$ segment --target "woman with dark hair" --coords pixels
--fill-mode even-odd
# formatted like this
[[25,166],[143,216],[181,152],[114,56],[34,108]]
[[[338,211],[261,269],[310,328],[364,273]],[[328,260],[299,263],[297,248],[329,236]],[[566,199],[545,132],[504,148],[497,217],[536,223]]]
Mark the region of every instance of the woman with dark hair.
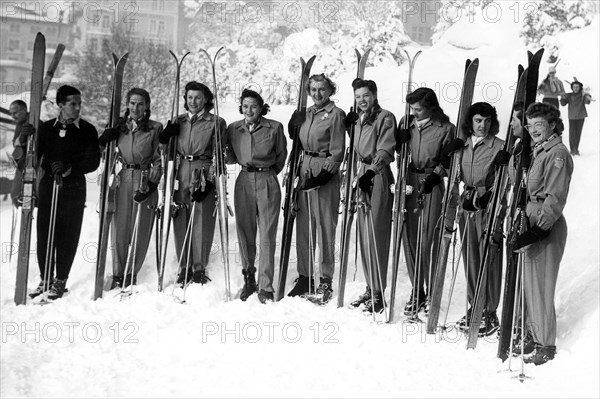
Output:
[[[115,196],[115,208],[112,231],[113,277],[111,289],[126,287],[137,283],[137,275],[143,264],[151,237],[157,196],[156,191],[161,175],[161,166],[159,148],[159,135],[162,130],[162,124],[150,119],[150,95],[146,90],[139,88],[132,88],[126,95],[127,110],[117,127],[106,129],[99,140],[103,145],[112,140],[117,140],[118,153],[117,176],[111,188]],[[129,259],[134,255],[136,259]]]
[[560,104],[564,106],[568,104],[569,134],[569,144],[571,155],[579,156],[579,145],[582,131],[585,119],[588,115],[585,105],[591,103],[591,94],[583,92],[583,84],[576,80],[571,83],[571,88],[572,92],[563,95],[560,100]]
[[[462,125],[462,131],[469,133],[462,151],[462,157],[460,175],[461,180],[464,184],[464,190],[461,196],[462,210],[458,215],[462,245],[461,249],[467,282],[467,297],[469,308],[466,315],[457,324],[460,329],[466,330],[469,326],[471,309],[474,299],[483,253],[483,238],[488,217],[494,216],[484,212],[491,197],[495,176],[496,156],[503,149],[504,141],[496,137],[499,131],[499,125],[496,109],[488,103],[480,102],[472,105],[468,110]],[[498,253],[494,255],[494,262],[488,266],[486,283],[485,310],[479,330],[479,336],[488,336],[498,330],[499,323],[496,311],[499,303],[501,287],[502,255],[502,227],[499,225],[498,232],[494,237],[497,242]]]
[[[216,217],[215,211],[216,203],[213,164],[215,131],[215,121],[221,135],[226,135],[226,121],[221,117],[216,121],[216,116],[209,111],[214,107],[214,96],[208,87],[201,83],[193,81],[186,84],[184,94],[184,106],[187,112],[178,116],[175,123],[168,123],[158,139],[164,144],[168,143],[171,137],[176,137],[176,161],[179,165],[176,178],[178,183],[174,196],[176,208],[173,217],[174,231],[177,257],[180,261],[177,284],[182,285],[192,282],[202,284],[207,284],[210,280],[206,273],[214,232]],[[186,241],[186,232],[192,213],[195,208],[193,224],[190,233],[191,250],[189,259],[184,247]],[[192,202],[197,202],[196,206],[192,207]]]
[[[228,154],[228,163],[238,163],[243,168],[236,180],[234,195],[236,226],[243,267],[244,283],[240,298],[243,302],[258,289],[258,297],[261,303],[273,300],[273,281],[277,228],[281,203],[281,192],[277,175],[284,167],[287,154],[287,145],[282,123],[263,117],[269,112],[269,106],[257,92],[245,88],[240,98],[239,112],[245,116],[242,120],[230,124],[227,129]],[[257,284],[255,275],[257,270],[255,263],[257,252],[257,230],[258,232],[260,253]]]
[[[444,188],[442,182],[449,164],[442,151],[455,137],[455,127],[444,113],[433,90],[422,86],[406,96],[406,100],[412,112],[408,129],[398,129],[397,143],[408,143],[411,162],[408,167],[407,186],[414,191],[406,196],[406,208],[405,227],[403,231],[403,244],[409,277],[414,284],[410,298],[403,311],[407,315],[413,315],[423,308],[428,311],[426,307],[427,297],[425,286],[430,290],[433,282],[437,244],[435,228],[441,214]],[[419,238],[419,221],[422,217],[422,230]],[[420,261],[417,265],[417,252],[420,252]],[[416,281],[416,274],[420,278]],[[404,123],[402,119],[400,126]]]
[[361,191],[359,199],[359,209],[357,217],[357,223],[363,269],[367,285],[366,292],[351,305],[355,307],[365,304],[364,312],[380,312],[384,310],[384,293],[386,285],[391,230],[393,195],[389,189],[394,180],[389,164],[394,160],[396,120],[392,113],[380,107],[377,97],[377,84],[371,80],[356,79],[353,83],[355,102],[359,111],[359,118],[356,122],[354,147],[357,157],[357,164],[352,166],[358,179],[358,186]]
[[531,137],[533,148],[533,159],[527,175],[527,190],[528,200],[526,210],[528,230],[517,236],[513,250],[523,253],[523,283],[526,305],[525,324],[532,341],[525,343],[524,352],[532,352],[524,361],[538,365],[543,364],[554,358],[556,351],[556,318],[554,302],[555,290],[560,264],[566,244],[567,234],[567,225],[562,211],[566,204],[573,168],[573,161],[568,149],[562,142],[561,136],[564,126],[558,109],[545,103],[532,103],[526,111],[527,125],[525,126]]
[[[309,265],[317,245],[310,246],[309,242],[316,243],[315,236],[319,238],[318,243],[322,257],[320,283],[317,289],[316,302],[327,303],[332,297],[332,278],[334,273],[335,253],[335,232],[337,224],[340,195],[340,185],[339,168],[343,159],[345,143],[345,113],[329,98],[336,93],[336,85],[323,74],[310,76],[306,89],[315,104],[308,108],[305,115],[295,115],[290,123],[294,129],[299,128],[299,139],[303,149],[302,161],[300,176],[303,180],[302,187],[303,192],[299,194],[296,233],[297,267],[299,276],[293,289],[289,292],[288,296],[298,296],[308,294],[309,286],[315,286]],[[309,225],[313,226],[310,232]]]

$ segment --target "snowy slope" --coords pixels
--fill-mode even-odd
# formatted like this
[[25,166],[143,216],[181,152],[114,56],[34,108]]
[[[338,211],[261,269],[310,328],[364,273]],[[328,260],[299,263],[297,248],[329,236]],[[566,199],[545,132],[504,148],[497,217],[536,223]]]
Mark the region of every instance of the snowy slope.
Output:
[[[89,175],[88,198],[80,246],[68,285],[71,294],[51,305],[15,307],[12,301],[15,275],[15,257],[8,263],[11,209],[8,200],[0,203],[2,262],[0,273],[0,298],[2,334],[0,357],[0,393],[2,397],[202,397],[250,396],[271,397],[325,396],[344,397],[507,397],[598,397],[599,389],[598,227],[599,223],[599,109],[596,101],[589,108],[581,145],[582,156],[575,159],[575,170],[565,214],[570,230],[557,288],[558,352],[557,359],[541,367],[526,367],[526,374],[535,378],[519,384],[496,357],[496,338],[481,339],[475,351],[465,351],[465,339],[451,332],[441,336],[426,335],[422,327],[400,322],[391,325],[377,324],[353,309],[336,309],[335,300],[325,307],[318,307],[299,299],[286,298],[279,303],[261,305],[254,295],[246,302],[224,302],[223,266],[216,248],[207,271],[214,282],[202,287],[191,285],[187,292],[187,304],[176,303],[170,296],[176,265],[173,254],[166,277],[170,280],[164,293],[157,293],[153,245],[138,279],[137,294],[123,302],[109,293],[102,300],[91,301],[97,233],[95,177]],[[503,94],[496,102],[504,132],[518,62],[526,62],[525,50],[517,36],[515,23],[460,22],[448,31],[443,41],[425,50],[417,64],[416,81],[440,89],[442,106],[454,120],[457,106],[451,91],[456,88],[466,58],[480,57],[479,87],[500,87]],[[558,36],[563,53],[558,75],[566,79],[574,75],[598,92],[599,55],[580,52],[581,44],[598,49],[598,19],[591,27]],[[400,87],[406,75],[405,68],[368,69],[366,75],[380,84],[380,103],[400,116],[404,108]],[[464,274],[460,265],[455,294],[449,312],[448,323],[463,316],[465,304]],[[230,220],[230,254],[234,293],[242,284],[234,222]],[[355,264],[351,261],[346,298],[353,298],[364,291],[364,279],[360,263],[355,282],[351,282]],[[339,81],[339,103],[346,110],[352,100],[349,76]],[[401,307],[409,294],[409,281],[403,264],[399,279],[397,304]],[[229,123],[240,118],[235,104],[222,104],[221,113]],[[286,122],[293,109],[289,107],[275,107],[269,117]],[[38,282],[37,265],[31,260],[29,284],[31,290]],[[288,288],[296,276],[292,262],[288,282]],[[486,99],[483,89],[476,93],[476,101]],[[229,182],[231,195],[235,179],[231,176]]]

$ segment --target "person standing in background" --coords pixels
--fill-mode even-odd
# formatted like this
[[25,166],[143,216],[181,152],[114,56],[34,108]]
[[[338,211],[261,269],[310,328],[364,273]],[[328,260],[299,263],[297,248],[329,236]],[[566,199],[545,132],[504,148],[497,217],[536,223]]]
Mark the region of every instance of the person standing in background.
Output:
[[565,94],[564,86],[562,82],[556,75],[556,70],[555,66],[551,66],[546,77],[538,87],[538,92],[543,95],[543,102],[547,103],[552,105],[558,109],[559,107],[559,97]]
[[574,156],[579,156],[579,146],[583,127],[585,119],[588,115],[585,105],[590,104],[591,102],[591,94],[583,92],[583,84],[574,77],[574,81],[570,84],[572,92],[563,95],[560,100],[560,104],[564,106],[568,104],[569,134],[569,140],[570,154]]

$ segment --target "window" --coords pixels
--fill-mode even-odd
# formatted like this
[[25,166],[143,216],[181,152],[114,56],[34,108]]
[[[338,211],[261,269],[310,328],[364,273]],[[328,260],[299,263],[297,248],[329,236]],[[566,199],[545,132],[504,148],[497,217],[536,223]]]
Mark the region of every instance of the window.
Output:
[[96,52],[98,52],[98,40],[97,38],[94,38],[90,39],[90,45],[91,51]]
[[159,35],[163,35],[165,32],[165,21],[159,21],[158,28],[158,33]]
[[19,49],[20,48],[20,44],[19,40],[11,39],[9,41],[9,51],[14,51]]
[[150,23],[150,32],[151,34],[155,34],[157,30],[157,25],[156,20],[151,20]]
[[110,17],[107,15],[102,17],[102,28],[106,29],[110,28]]

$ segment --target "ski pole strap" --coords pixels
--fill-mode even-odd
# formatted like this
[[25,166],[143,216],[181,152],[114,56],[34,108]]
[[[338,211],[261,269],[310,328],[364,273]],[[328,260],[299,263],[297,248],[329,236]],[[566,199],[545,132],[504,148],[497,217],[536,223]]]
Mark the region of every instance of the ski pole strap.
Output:
[[267,172],[273,169],[270,168],[272,167],[262,167],[246,166],[242,166],[242,170],[248,172]]
[[178,153],[177,156],[180,160],[181,159],[188,161],[204,160],[208,160],[212,158],[204,155],[184,155],[180,153]]
[[529,196],[529,200],[532,202],[544,202],[545,198],[546,197],[536,196]]
[[429,174],[433,172],[434,170],[434,168],[416,168],[412,165],[409,165],[409,171],[413,173],[425,174]]
[[147,164],[141,165],[143,164],[138,164],[130,163],[132,164],[123,163],[123,168],[128,169],[144,170],[148,170],[149,169],[149,165]]
[[332,155],[328,152],[318,152],[308,151],[304,150],[303,153],[306,155],[314,157],[322,158],[326,158]]

